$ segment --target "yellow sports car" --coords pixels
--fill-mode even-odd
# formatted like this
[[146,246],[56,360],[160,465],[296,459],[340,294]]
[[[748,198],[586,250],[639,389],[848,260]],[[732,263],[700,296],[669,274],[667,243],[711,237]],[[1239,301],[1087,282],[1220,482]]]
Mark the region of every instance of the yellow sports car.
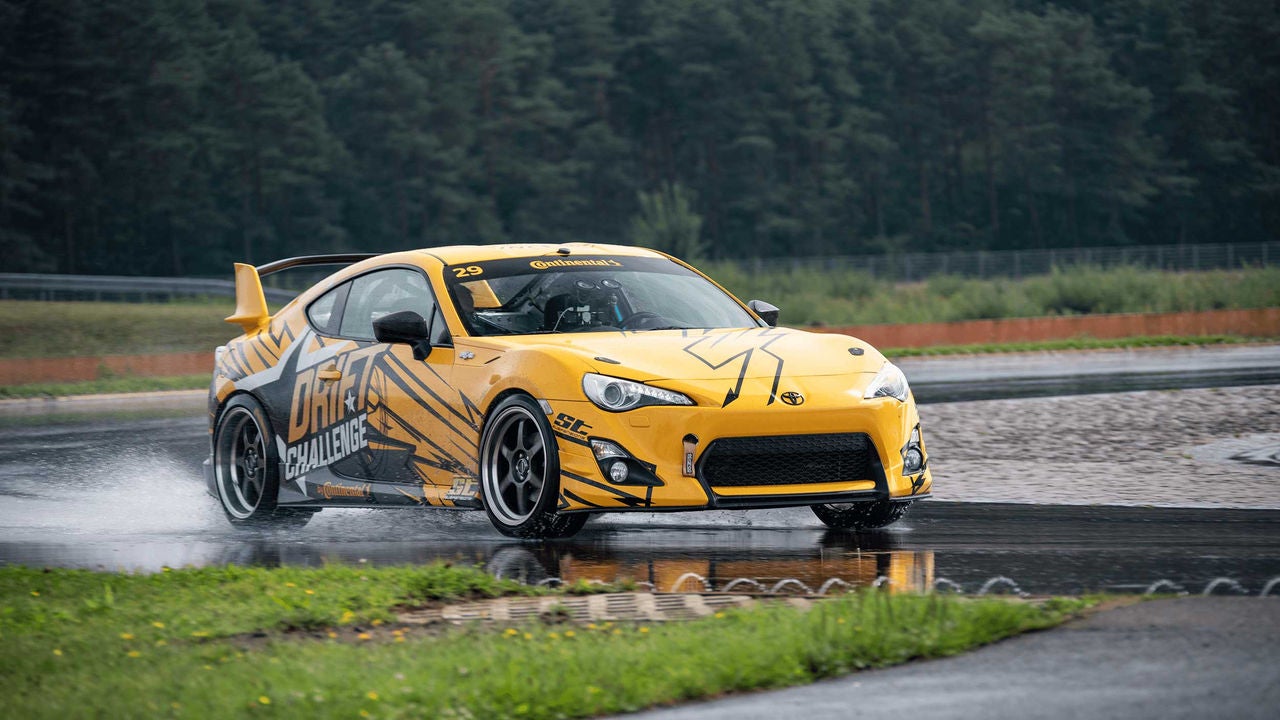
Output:
[[[914,400],[902,371],[857,338],[776,327],[778,309],[759,300],[744,304],[691,266],[659,252],[633,247],[572,243],[564,245],[456,246],[386,254],[296,257],[259,267],[237,264],[235,322],[245,333],[219,349],[209,396],[212,448],[204,469],[209,487],[234,525],[301,524],[325,507],[437,507],[484,510],[499,532],[513,537],[548,538],[573,535],[594,512],[764,508],[807,505],[828,526],[854,530],[886,526],[931,491],[931,476]],[[348,265],[271,315],[264,298],[260,277],[286,268],[320,264]]]

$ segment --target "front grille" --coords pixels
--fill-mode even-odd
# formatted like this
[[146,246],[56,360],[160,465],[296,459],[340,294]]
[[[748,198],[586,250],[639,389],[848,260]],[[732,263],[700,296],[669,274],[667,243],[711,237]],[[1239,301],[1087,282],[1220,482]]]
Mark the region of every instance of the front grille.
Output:
[[869,436],[862,433],[848,433],[728,438],[716,439],[703,454],[701,475],[708,484],[714,487],[771,486],[813,483],[828,483],[875,479],[875,448]]

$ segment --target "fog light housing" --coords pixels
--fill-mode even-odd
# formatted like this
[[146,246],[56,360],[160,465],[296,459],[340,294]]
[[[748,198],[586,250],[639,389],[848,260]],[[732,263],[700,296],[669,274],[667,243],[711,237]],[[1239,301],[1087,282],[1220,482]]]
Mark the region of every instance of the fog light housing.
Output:
[[920,430],[918,424],[910,434],[908,441],[902,449],[901,454],[903,462],[901,474],[905,476],[918,474],[924,471],[926,462],[922,445]]
[[602,477],[613,484],[619,485],[656,487],[665,484],[656,476],[656,466],[638,459],[618,444],[609,440],[590,438],[589,443]]
[[904,456],[904,467],[903,465],[904,474],[911,474],[921,471],[923,464],[923,455],[918,447],[910,446]]
[[615,483],[622,483],[626,481],[629,475],[629,471],[625,462],[621,460],[616,460],[609,466],[609,475],[611,480]]

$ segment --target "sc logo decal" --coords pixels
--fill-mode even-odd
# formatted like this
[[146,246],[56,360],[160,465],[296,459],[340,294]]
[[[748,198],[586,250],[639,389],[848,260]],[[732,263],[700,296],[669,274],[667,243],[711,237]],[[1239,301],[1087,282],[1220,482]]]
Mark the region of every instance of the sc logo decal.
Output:
[[785,404],[793,406],[798,406],[803,404],[805,400],[801,393],[794,391],[787,391],[782,393],[779,397]]
[[584,421],[568,415],[564,413],[559,413],[553,422],[556,427],[578,435],[585,435],[587,430],[593,427]]

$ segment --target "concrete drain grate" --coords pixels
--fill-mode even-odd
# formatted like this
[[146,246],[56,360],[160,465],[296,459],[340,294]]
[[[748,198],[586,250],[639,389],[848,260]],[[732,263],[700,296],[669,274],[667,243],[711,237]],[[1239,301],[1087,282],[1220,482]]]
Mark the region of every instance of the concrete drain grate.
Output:
[[[611,593],[574,597],[501,598],[486,601],[463,603],[403,613],[397,617],[401,623],[421,625],[439,623],[462,624],[474,622],[519,623],[554,613],[574,622],[627,621],[661,622],[697,619],[728,608],[750,606],[760,601],[749,595],[658,594],[648,593]],[[801,598],[776,598],[767,601],[782,601],[803,609],[811,607],[813,600]]]

